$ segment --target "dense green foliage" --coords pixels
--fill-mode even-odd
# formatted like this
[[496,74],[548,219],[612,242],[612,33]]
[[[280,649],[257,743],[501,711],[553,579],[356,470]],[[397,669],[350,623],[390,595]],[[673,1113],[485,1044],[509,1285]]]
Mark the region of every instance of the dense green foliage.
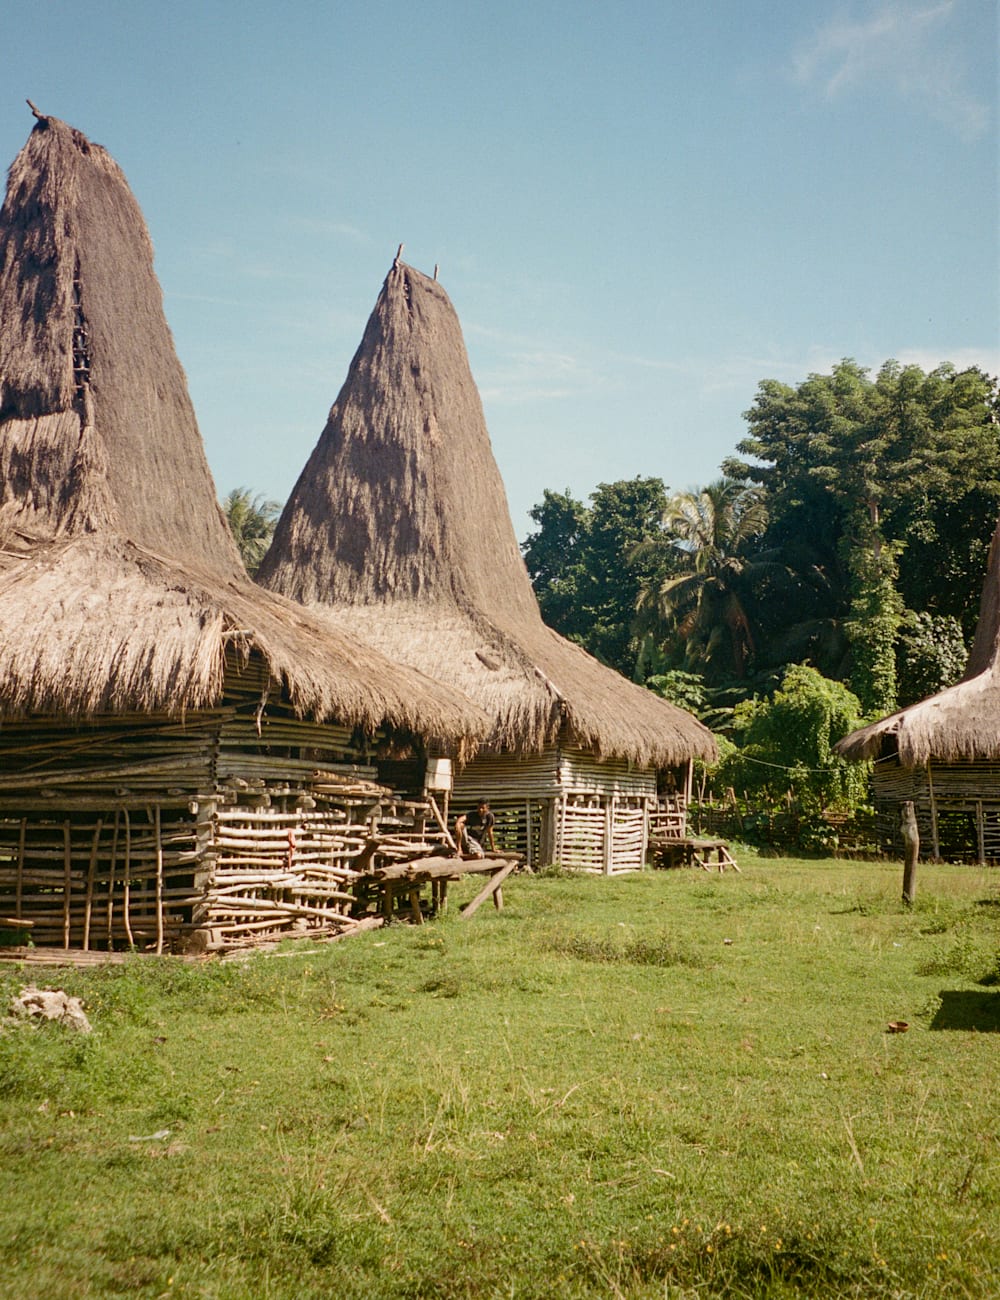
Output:
[[[748,433],[722,467],[727,477],[700,490],[669,496],[658,478],[599,487],[589,506],[549,491],[532,516],[538,527],[525,544],[525,556],[547,621],[638,681],[679,671],[699,676],[710,690],[742,683],[744,695],[772,690],[785,666],[808,662],[826,676],[850,683],[869,714],[885,713],[930,683],[933,690],[956,679],[975,625],[989,542],[1000,510],[1000,411],[996,381],[975,369],[959,371],[945,364],[930,372],[888,360],[874,376],[850,359],[795,386],[764,379],[747,414]],[[944,639],[937,654],[928,640],[940,634]]]
[[222,509],[245,566],[250,576],[254,575],[269,547],[281,506],[279,502],[264,498],[261,494],[254,495],[249,488],[241,487],[230,491],[222,504]]
[[657,533],[668,502],[662,480],[655,477],[601,484],[591,496],[589,508],[570,496],[545,490],[543,501],[529,512],[538,529],[523,543],[523,554],[546,622],[588,650],[591,654],[629,676],[633,675],[640,644],[634,621],[640,592],[658,577],[662,557],[639,550],[639,546]]
[[867,773],[863,764],[846,762],[833,753],[834,742],[858,726],[862,717],[858,699],[843,685],[825,678],[809,666],[799,665],[788,668],[777,691],[769,699],[745,701],[736,707],[732,729],[741,746],[728,762],[727,775],[744,789],[768,789],[783,796],[788,790],[825,808],[852,803],[865,793]]
[[[666,1296],[984,1300],[996,1294],[1000,1160],[996,1141],[997,955],[1000,909],[995,873],[973,868],[922,867],[916,908],[901,907],[899,865],[761,860],[738,850],[743,875],[677,871],[616,878],[514,878],[502,913],[380,930],[342,943],[224,964],[143,957],[104,971],[0,969],[2,1004],[33,977],[83,996],[95,1033],[81,1040],[53,1024],[0,1031],[0,1288],[9,1300],[109,1296],[287,1300],[548,1297],[558,1300],[662,1300]],[[909,1033],[886,1033],[896,1019],[909,1022]]]
[[788,667],[777,690],[769,697],[746,700],[736,706],[729,729],[736,746],[728,747],[711,777],[715,791],[731,791],[747,810],[740,823],[743,834],[754,841],[777,843],[800,849],[833,848],[837,834],[828,818],[831,812],[850,822],[867,801],[868,764],[848,763],[833,752],[834,743],[861,723],[862,713],[859,701],[844,685],[827,679],[806,665]]
[[884,542],[876,536],[870,545],[857,545],[852,554],[852,598],[849,616],[844,625],[851,646],[850,683],[866,715],[873,717],[884,716],[896,711],[897,701],[896,642],[903,615],[902,602],[896,587],[898,545]]
[[765,531],[766,515],[760,491],[723,477],[697,492],[677,493],[669,499],[661,518],[659,531],[636,547],[633,555],[650,563],[658,576],[641,587],[637,607],[637,626],[647,637],[662,640],[664,631],[683,647],[684,668],[702,667],[707,673],[743,678],[754,651],[754,637],[743,596],[751,579],[747,571],[755,562],[746,555],[749,545]]
[[905,706],[935,694],[960,678],[965,667],[967,653],[960,623],[952,615],[934,615],[927,612],[914,613],[910,611],[904,618],[900,627],[897,645],[897,669],[899,704]]
[[918,367],[886,361],[875,378],[851,360],[841,361],[829,375],[812,375],[795,388],[765,379],[746,417],[751,434],[737,445],[743,459],[729,458],[726,471],[764,488],[777,544],[809,535],[813,548],[840,555],[848,581],[846,611],[843,591],[830,613],[843,619],[854,662],[849,675],[868,712],[889,712],[895,705],[895,640],[904,609],[959,617],[968,635],[973,629],[989,540],[1000,508],[1000,450],[996,383],[975,368],[960,372],[945,364],[927,374]]

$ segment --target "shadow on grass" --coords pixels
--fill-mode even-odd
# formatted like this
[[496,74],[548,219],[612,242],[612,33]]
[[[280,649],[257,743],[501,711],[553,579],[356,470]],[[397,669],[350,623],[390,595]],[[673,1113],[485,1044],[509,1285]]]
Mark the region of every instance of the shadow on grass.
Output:
[[974,1030],[980,1032],[1000,1032],[1000,992],[960,991],[941,991],[941,1004],[930,1025],[931,1030]]

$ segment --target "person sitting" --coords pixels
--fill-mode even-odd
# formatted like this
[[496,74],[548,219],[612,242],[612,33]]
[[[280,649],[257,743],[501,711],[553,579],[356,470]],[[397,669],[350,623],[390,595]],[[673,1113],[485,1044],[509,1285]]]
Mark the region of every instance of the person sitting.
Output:
[[496,852],[494,833],[495,818],[487,800],[480,800],[475,811],[458,815],[455,824],[456,839],[460,853],[465,856],[480,858],[485,857],[485,844],[488,843],[490,850]]

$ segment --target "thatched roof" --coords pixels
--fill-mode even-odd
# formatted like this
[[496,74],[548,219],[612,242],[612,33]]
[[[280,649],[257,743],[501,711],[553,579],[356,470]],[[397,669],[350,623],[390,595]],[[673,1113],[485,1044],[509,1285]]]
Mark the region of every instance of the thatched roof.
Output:
[[895,753],[902,767],[922,766],[930,761],[1000,760],[1000,522],[991,543],[976,635],[963,678],[956,685],[848,735],[834,747],[845,758],[860,760]]
[[153,269],[153,252],[142,214],[119,167],[104,149],[56,118],[40,118],[10,169],[6,198],[0,214],[0,418],[5,429],[0,464],[0,520],[37,531],[114,529],[142,546],[237,577],[244,570],[219,507],[183,373],[163,311],[161,290]]
[[691,716],[623,678],[545,626],[519,550],[457,317],[441,285],[398,261],[390,271],[328,422],[282,514],[257,581],[329,614],[382,650],[469,694],[495,720],[491,743],[517,750],[537,750],[561,736],[604,755],[624,757],[644,765],[664,765],[715,752],[712,735]]
[[185,711],[219,699],[227,646],[261,654],[300,712],[374,727],[382,722],[453,743],[482,735],[486,719],[467,699],[360,646],[341,631],[310,618],[302,608],[250,583],[221,513],[183,375],[166,322],[143,217],[121,171],[103,149],[57,119],[41,117],[13,165],[0,218],[0,712]]

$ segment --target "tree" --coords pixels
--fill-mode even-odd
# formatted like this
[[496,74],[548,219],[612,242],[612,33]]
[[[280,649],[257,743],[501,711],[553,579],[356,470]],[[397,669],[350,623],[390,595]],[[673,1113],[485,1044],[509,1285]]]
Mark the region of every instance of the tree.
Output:
[[683,668],[701,670],[710,675],[744,677],[755,646],[753,632],[744,601],[747,571],[753,562],[745,556],[748,544],[763,533],[767,519],[760,490],[732,479],[722,478],[697,491],[677,493],[667,503],[659,533],[636,547],[633,555],[654,568],[641,587],[637,604],[639,627],[664,643],[670,640],[683,649]]
[[562,494],[545,489],[542,502],[534,506],[529,513],[537,528],[522,544],[522,552],[544,621],[563,635],[582,642],[588,630],[588,621],[583,608],[582,588],[585,582],[584,544],[589,518],[587,507],[572,497],[568,489]]
[[968,653],[960,622],[950,615],[934,615],[925,611],[917,613],[908,610],[904,615],[897,644],[897,676],[899,684],[899,705],[904,707],[935,694],[957,682],[965,669]]
[[[851,594],[847,627],[855,682],[869,711],[890,711],[894,703],[895,641],[903,608],[902,589],[912,608],[916,591],[924,603],[943,585],[938,560],[943,549],[961,571],[961,556],[987,544],[1000,506],[1000,444],[997,439],[997,384],[975,368],[960,372],[946,365],[926,374],[918,367],[887,361],[874,379],[852,360],[843,360],[827,375],[812,375],[796,388],[765,379],[746,418],[752,432],[737,448],[748,460],[732,458],[723,465],[727,473],[764,487],[772,521],[787,516],[809,517],[813,505],[825,498],[834,508],[824,514],[843,555]],[[950,503],[975,500],[986,512],[957,517]],[[964,610],[975,605],[982,568],[972,593],[965,586],[959,598]],[[910,539],[921,552],[899,558]],[[911,573],[913,558],[922,560],[922,574]]]
[[240,487],[230,491],[221,505],[248,574],[254,575],[269,547],[281,507],[279,502],[264,498],[261,494],[253,495],[248,487]]
[[733,729],[739,748],[725,763],[719,777],[730,785],[743,790],[767,790],[774,796],[794,795],[805,804],[822,811],[832,807],[850,807],[864,799],[867,789],[868,765],[845,761],[834,753],[833,744],[861,724],[860,701],[840,683],[830,681],[808,666],[795,664],[787,669],[780,687],[769,700],[748,700],[736,706]]
[[539,528],[524,541],[522,550],[545,621],[624,675],[633,676],[640,648],[634,625],[636,603],[641,588],[661,562],[660,557],[636,554],[637,545],[656,534],[668,498],[661,478],[639,478],[599,484],[586,507],[566,493],[545,492],[543,502],[529,512]]

